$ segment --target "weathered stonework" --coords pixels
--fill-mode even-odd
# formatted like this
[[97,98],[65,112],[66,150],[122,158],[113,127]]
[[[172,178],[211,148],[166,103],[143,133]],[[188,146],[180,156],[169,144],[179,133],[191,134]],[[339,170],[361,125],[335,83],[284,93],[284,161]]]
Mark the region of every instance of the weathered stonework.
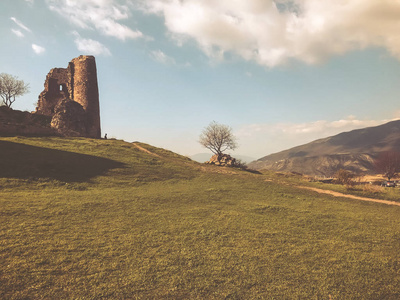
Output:
[[[48,74],[44,86],[44,90],[39,96],[36,109],[36,113],[54,117],[51,123],[53,128],[57,129],[59,133],[65,135],[82,136],[94,138],[101,138],[100,123],[99,98],[95,57],[81,55],[70,62],[67,68],[53,68]],[[75,116],[75,112],[79,112],[79,116]],[[82,109],[77,108],[77,105],[81,105]],[[70,102],[71,100],[75,103],[72,106]]]
[[5,106],[0,106],[0,136],[57,136],[58,132],[50,126],[51,117],[43,115],[34,114],[24,111],[14,110]]
[[56,105],[54,110],[54,114],[51,121],[51,128],[57,128],[59,133],[64,136],[81,136],[81,129],[86,127],[86,114],[83,108],[78,102],[72,101],[68,99],[64,99]]
[[205,163],[210,164],[221,166],[236,166],[238,165],[238,161],[234,158],[227,154],[223,154],[220,156],[216,154],[212,156],[210,160]]

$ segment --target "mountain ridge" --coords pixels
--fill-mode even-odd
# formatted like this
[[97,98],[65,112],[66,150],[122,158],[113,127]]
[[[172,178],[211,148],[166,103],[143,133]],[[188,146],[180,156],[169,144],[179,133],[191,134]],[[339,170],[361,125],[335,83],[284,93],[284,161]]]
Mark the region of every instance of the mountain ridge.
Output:
[[356,173],[366,173],[370,174],[374,173],[373,162],[378,153],[391,150],[400,151],[400,120],[396,120],[377,126],[364,128],[340,133],[330,137],[319,139],[309,143],[291,148],[286,150],[268,155],[250,163],[249,167],[257,170],[266,169],[278,171],[282,171],[297,172],[312,175],[332,176],[339,168],[347,169]]

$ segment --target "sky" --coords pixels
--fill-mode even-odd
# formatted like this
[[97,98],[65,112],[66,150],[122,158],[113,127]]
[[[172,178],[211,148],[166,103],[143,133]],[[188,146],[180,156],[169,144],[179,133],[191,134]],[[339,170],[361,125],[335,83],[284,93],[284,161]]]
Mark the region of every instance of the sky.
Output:
[[92,55],[96,57],[99,88],[102,134],[112,138],[143,142],[188,156],[209,151],[198,143],[200,133],[212,120],[231,127],[239,146],[232,154],[257,158],[342,132],[380,124],[400,118],[400,0],[0,0],[0,72],[17,76],[30,85],[30,92],[18,98],[13,105],[14,109],[34,111],[47,74],[53,67],[66,68],[72,59],[80,55]]

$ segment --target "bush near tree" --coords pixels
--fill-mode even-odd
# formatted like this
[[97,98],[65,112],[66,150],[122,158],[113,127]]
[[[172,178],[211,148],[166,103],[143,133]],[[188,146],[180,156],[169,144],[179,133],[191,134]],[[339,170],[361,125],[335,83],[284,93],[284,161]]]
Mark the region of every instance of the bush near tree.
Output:
[[339,183],[347,186],[351,186],[353,183],[354,174],[351,172],[344,169],[340,169],[335,175],[336,178]]

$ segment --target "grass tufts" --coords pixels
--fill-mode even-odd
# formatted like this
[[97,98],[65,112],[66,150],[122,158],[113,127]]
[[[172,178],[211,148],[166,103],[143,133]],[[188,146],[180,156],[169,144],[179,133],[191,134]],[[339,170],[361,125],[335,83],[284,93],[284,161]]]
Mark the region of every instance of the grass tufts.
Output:
[[[335,198],[295,187],[302,179],[294,176],[258,175],[238,170],[227,169],[199,164],[169,151],[139,143],[146,152],[131,143],[115,140],[97,140],[78,138],[15,138],[1,138],[0,163],[6,167],[0,178],[0,299],[7,299],[226,299],[398,299],[400,295],[400,230],[399,207]],[[47,156],[53,167],[43,167],[36,161]],[[38,166],[34,172],[21,162]],[[11,149],[16,149],[18,155],[9,156]]]

